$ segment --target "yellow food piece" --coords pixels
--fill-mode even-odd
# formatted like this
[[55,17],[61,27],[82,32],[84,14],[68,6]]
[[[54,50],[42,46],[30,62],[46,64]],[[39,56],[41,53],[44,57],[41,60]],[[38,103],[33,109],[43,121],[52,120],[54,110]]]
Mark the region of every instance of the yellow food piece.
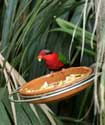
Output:
[[58,86],[64,85],[64,81],[62,80],[61,79],[58,83]]
[[40,88],[39,90],[42,90],[48,88],[49,84],[46,82],[44,82],[44,83]]

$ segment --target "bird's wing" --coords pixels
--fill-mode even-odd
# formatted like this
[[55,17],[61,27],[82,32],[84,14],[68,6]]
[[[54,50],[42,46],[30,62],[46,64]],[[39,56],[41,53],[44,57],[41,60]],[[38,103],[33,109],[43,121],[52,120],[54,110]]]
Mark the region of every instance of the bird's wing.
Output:
[[70,63],[69,62],[69,61],[63,54],[59,53],[59,58],[61,62],[63,62],[65,65]]

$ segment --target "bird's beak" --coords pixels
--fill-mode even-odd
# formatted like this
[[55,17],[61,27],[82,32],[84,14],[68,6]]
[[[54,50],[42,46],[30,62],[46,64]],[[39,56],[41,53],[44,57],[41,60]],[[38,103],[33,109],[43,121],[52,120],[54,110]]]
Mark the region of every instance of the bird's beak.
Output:
[[42,57],[40,56],[38,56],[38,61],[41,62],[42,61]]

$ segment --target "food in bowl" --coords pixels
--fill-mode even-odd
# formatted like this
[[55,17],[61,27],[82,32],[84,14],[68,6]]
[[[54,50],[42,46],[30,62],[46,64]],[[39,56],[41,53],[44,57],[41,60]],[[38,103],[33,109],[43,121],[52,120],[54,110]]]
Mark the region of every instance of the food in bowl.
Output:
[[64,80],[60,80],[56,82],[53,83],[49,83],[46,81],[42,84],[40,88],[36,89],[32,88],[34,89],[31,89],[25,88],[25,90],[27,93],[36,92],[34,91],[39,91],[46,90],[54,88],[59,87],[61,86],[69,83],[69,84],[76,80],[81,78],[82,77],[86,75],[84,74],[71,74],[68,76],[66,76]]

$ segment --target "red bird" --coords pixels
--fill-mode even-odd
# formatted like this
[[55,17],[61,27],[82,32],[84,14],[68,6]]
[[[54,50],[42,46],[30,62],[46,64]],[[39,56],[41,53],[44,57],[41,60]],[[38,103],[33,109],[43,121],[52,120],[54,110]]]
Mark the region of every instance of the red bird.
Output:
[[52,52],[48,50],[43,49],[45,50],[41,50],[38,55],[38,59],[39,61],[44,60],[48,69],[53,70],[58,70],[62,68],[66,65],[68,64],[68,62],[66,58],[62,55],[55,52]]

